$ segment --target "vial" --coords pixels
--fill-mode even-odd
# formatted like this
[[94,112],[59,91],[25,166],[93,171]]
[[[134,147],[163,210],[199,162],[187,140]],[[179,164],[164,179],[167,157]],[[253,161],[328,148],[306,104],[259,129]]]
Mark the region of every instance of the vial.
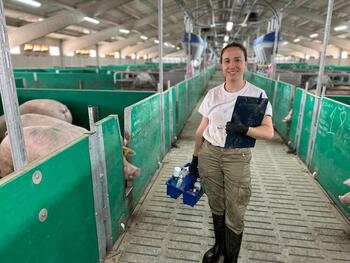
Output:
[[182,185],[184,176],[183,173],[180,173],[179,177],[177,181],[176,186],[178,188]]
[[201,190],[201,185],[200,178],[197,178],[197,180],[194,184],[194,192],[197,192]]
[[181,172],[181,168],[179,167],[175,167],[174,170],[172,178],[172,184],[176,186]]

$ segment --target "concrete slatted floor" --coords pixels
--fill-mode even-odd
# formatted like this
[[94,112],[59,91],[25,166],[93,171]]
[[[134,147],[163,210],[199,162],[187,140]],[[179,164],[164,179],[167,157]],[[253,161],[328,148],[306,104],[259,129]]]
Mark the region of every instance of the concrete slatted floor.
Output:
[[[258,141],[253,153],[252,165],[252,175],[253,193],[245,219],[245,230],[239,262],[300,263],[311,263],[350,262],[350,227],[330,202],[318,185],[310,175],[303,164],[295,155],[287,154],[287,148],[277,136],[272,141]],[[188,263],[201,262],[202,256],[213,243],[213,227],[210,210],[207,204],[207,196],[203,196],[195,207],[183,205],[181,197],[177,200],[166,197],[165,182],[172,172],[174,166],[180,166],[191,159],[194,144],[193,135],[201,117],[195,110],[185,127],[180,138],[177,143],[178,148],[173,148],[165,157],[162,168],[156,173],[141,202],[139,207],[129,222],[126,231],[109,254],[106,263],[118,262],[123,263]],[[208,86],[215,86],[221,75],[216,75]]]

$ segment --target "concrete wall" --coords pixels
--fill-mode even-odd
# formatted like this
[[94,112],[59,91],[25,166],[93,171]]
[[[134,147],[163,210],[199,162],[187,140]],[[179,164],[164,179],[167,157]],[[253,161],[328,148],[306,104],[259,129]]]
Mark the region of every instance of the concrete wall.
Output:
[[[97,65],[97,59],[92,57],[82,57],[76,56],[70,57],[65,55],[62,62],[60,56],[50,56],[40,55],[36,56],[18,55],[11,55],[13,67],[36,67],[40,68],[58,66],[69,66],[67,67],[75,66],[79,66],[77,67],[92,65]],[[99,58],[100,66],[107,65],[123,64],[144,63],[146,60],[120,59],[109,57],[104,58]]]

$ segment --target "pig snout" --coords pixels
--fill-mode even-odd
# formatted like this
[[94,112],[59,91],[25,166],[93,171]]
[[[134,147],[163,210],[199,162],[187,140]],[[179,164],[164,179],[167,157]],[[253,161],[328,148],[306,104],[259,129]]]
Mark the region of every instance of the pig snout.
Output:
[[348,193],[342,196],[339,196],[339,200],[343,203],[346,204],[350,204],[350,192],[348,192]]
[[348,179],[344,181],[344,184],[350,186],[350,178],[348,178]]
[[125,157],[123,157],[123,170],[125,179],[132,179],[136,176],[139,176],[140,174],[140,168],[137,167],[131,164],[127,161]]
[[287,115],[283,118],[282,122],[287,123],[287,124],[291,122],[292,116],[292,110],[290,110]]

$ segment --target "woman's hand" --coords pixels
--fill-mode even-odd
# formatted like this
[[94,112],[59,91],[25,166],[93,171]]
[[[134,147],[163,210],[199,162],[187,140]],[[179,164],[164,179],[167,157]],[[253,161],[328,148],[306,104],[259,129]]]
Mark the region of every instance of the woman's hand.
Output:
[[198,174],[198,156],[194,156],[193,154],[193,157],[189,167],[189,170],[190,174],[195,175],[197,176]]
[[241,122],[236,114],[233,115],[233,120],[226,123],[226,132],[228,135],[241,134],[246,135],[248,131],[249,127],[246,126]]

